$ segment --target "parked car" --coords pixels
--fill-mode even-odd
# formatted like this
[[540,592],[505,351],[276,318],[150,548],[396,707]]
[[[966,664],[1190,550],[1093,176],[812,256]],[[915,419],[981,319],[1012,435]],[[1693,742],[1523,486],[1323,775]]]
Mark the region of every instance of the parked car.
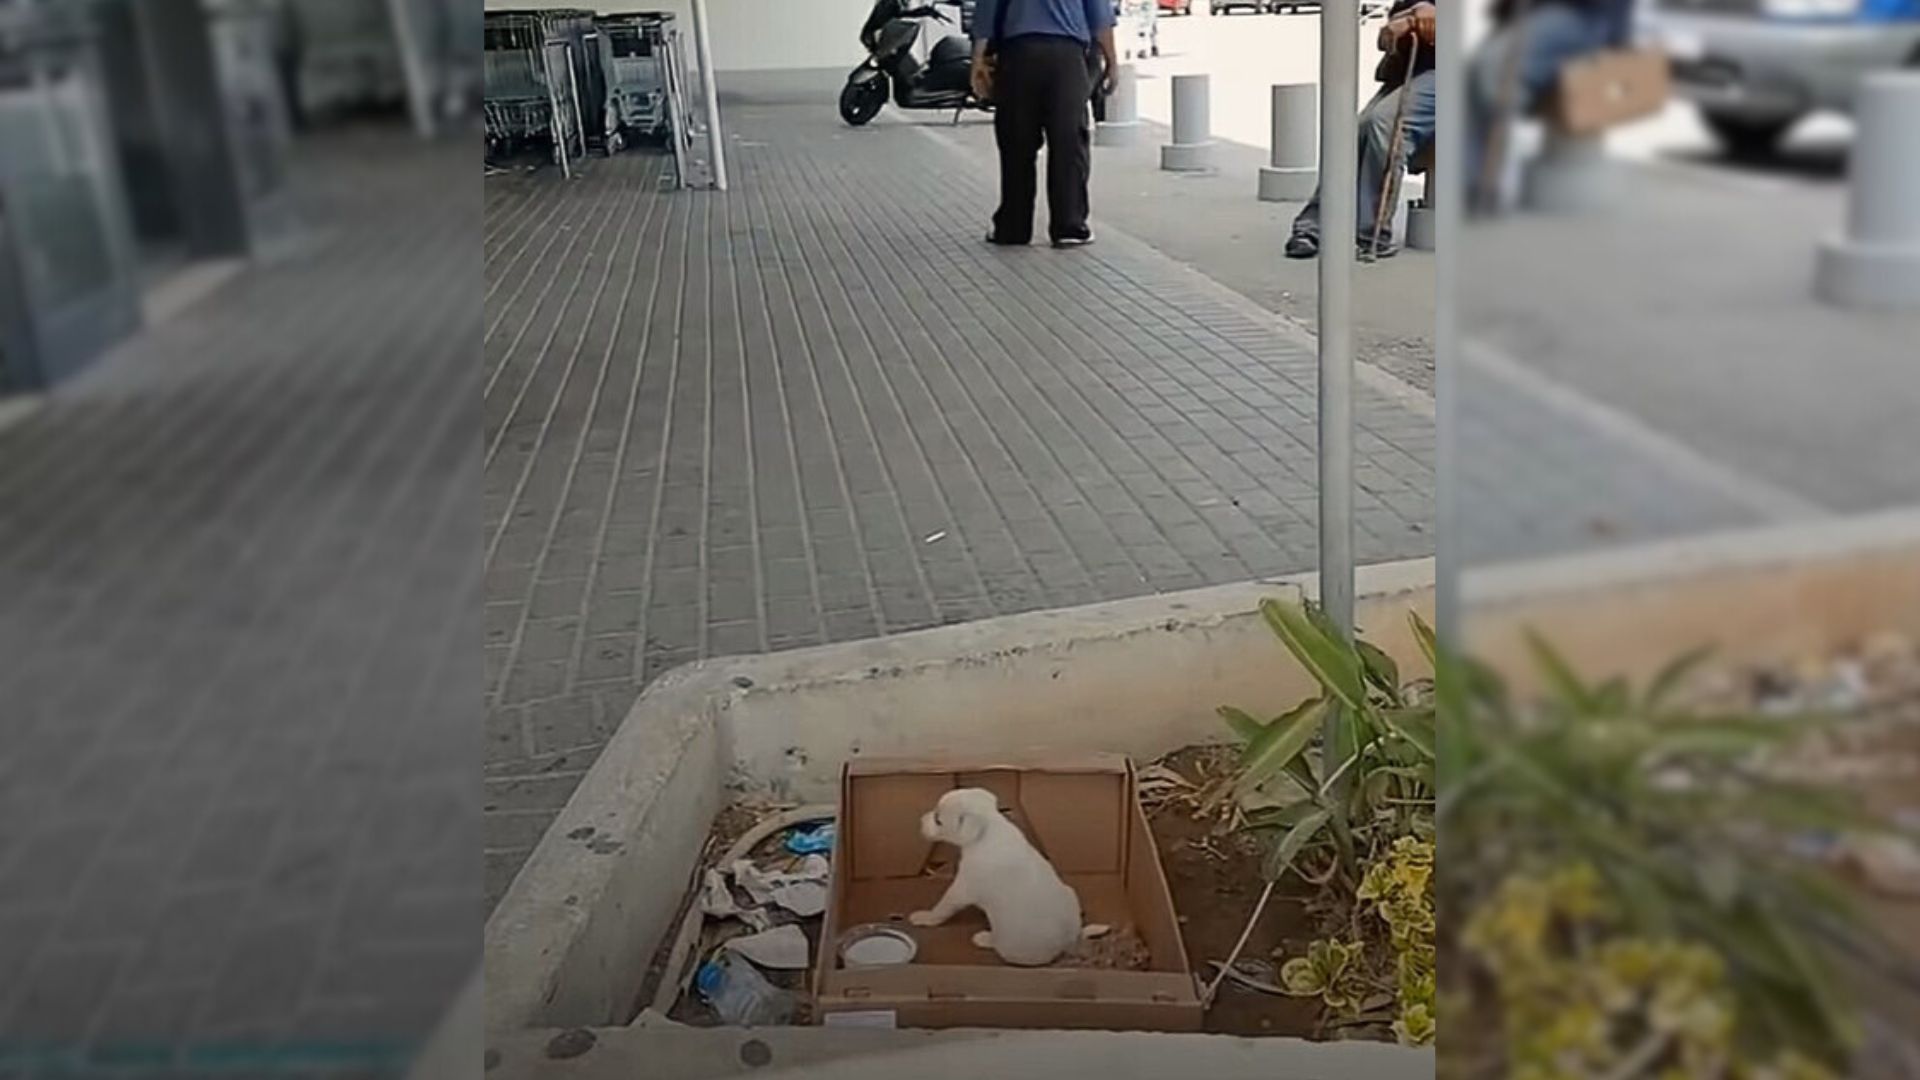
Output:
[[1661,0],[1641,18],[1645,35],[1672,57],[1675,94],[1692,103],[1704,122],[1729,152],[1743,156],[1766,156],[1805,117],[1818,112],[1850,112],[1862,77],[1872,71],[1906,66],[1920,68],[1920,0]]
[[1186,16],[1192,14],[1193,6],[1193,0],[1155,0],[1160,14]]
[[1212,0],[1209,6],[1209,13],[1213,15],[1229,14],[1238,9],[1243,9],[1259,14],[1277,10],[1268,0]]

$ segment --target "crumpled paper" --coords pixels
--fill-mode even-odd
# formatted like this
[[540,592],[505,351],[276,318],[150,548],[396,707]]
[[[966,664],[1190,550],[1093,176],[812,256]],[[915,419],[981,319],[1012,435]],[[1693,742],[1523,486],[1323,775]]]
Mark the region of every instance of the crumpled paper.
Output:
[[1889,895],[1912,898],[1920,897],[1920,846],[1905,838],[1894,836],[1854,836],[1843,842],[1840,857],[1843,864],[1876,890]]
[[744,908],[738,905],[723,873],[717,869],[710,869],[705,872],[699,902],[702,913],[708,917],[717,920],[737,918],[754,930],[763,931],[771,928],[772,924],[766,912],[759,908]]
[[[698,905],[703,914],[715,920],[738,919],[753,930],[764,932],[774,927],[768,908],[779,907],[805,919],[823,914],[828,901],[831,866],[827,857],[811,854],[791,872],[768,872],[749,860],[742,859],[725,869],[708,869],[703,876]],[[750,899],[752,905],[742,905],[736,899],[732,886],[738,886]]]
[[794,871],[785,873],[769,873],[748,860],[738,860],[731,869],[734,881],[758,906],[776,905],[802,917],[812,917],[824,913],[828,898],[828,881],[832,869],[826,857],[815,854],[804,859]]
[[805,934],[798,925],[789,924],[755,934],[729,939],[725,946],[763,968],[771,970],[804,970],[809,966],[810,948]]

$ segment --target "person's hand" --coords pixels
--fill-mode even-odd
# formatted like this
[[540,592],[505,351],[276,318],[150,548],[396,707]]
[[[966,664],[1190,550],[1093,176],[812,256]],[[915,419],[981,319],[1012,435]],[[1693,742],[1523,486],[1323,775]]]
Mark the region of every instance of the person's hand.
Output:
[[974,59],[970,71],[971,88],[975,97],[984,100],[990,99],[992,86],[992,61],[984,57]]
[[1424,44],[1431,45],[1437,41],[1437,15],[1436,6],[1432,3],[1419,3],[1408,12],[1413,31],[1417,33]]
[[1098,94],[1103,97],[1111,96],[1117,88],[1118,76],[1117,64],[1108,63],[1103,66],[1097,89]]
[[1407,12],[1393,18],[1383,25],[1379,35],[1378,46],[1381,51],[1390,51],[1397,47],[1401,39],[1413,29],[1413,20]]

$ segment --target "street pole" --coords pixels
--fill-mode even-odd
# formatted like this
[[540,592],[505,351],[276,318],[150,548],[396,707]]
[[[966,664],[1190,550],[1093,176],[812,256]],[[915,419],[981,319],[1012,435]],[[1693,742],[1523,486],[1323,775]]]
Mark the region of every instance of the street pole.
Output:
[[1353,483],[1353,348],[1351,281],[1356,256],[1357,200],[1358,0],[1330,0],[1322,5],[1320,24],[1320,172],[1321,208],[1318,280],[1318,466],[1320,603],[1334,624],[1351,637],[1354,624]]
[[714,189],[723,191],[727,189],[727,179],[716,84],[709,33],[706,0],[691,0],[697,54],[700,66],[708,134],[709,153]]
[[1435,217],[1435,410],[1436,414],[1435,499],[1435,629],[1443,649],[1451,653],[1459,649],[1460,587],[1458,499],[1460,470],[1456,435],[1460,421],[1458,382],[1460,323],[1455,310],[1460,272],[1468,265],[1462,254],[1464,208],[1475,181],[1453,165],[1465,160],[1466,79],[1463,75],[1467,32],[1459,18],[1439,19],[1436,64],[1438,118],[1434,173],[1447,167],[1450,182],[1435,195],[1433,174],[1429,173],[1427,201]]
[[[1320,603],[1334,625],[1350,640],[1354,635],[1353,415],[1352,410],[1353,354],[1351,283],[1357,248],[1357,201],[1358,0],[1326,0],[1320,15],[1320,155],[1321,209],[1318,281],[1318,481]],[[1353,722],[1338,705],[1326,709],[1320,737],[1328,800],[1333,809],[1332,830],[1342,863],[1352,869],[1354,853],[1346,796],[1355,780],[1336,750],[1357,755],[1358,747],[1347,736]]]
[[436,110],[439,104],[434,77],[439,70],[436,56],[431,62],[425,54],[426,43],[423,39],[417,19],[417,6],[410,0],[389,0],[388,7],[390,20],[394,28],[407,89],[410,112],[418,134],[425,138],[433,138],[438,131]]

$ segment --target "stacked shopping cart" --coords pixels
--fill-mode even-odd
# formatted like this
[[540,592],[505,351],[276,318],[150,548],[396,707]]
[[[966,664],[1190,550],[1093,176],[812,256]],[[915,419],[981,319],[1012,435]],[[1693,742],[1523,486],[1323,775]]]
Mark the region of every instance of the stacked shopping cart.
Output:
[[620,143],[644,138],[671,147],[683,187],[689,184],[693,135],[697,127],[687,91],[689,77],[682,39],[673,15],[657,12],[599,16],[598,21],[607,80],[607,127]]
[[596,15],[578,9],[488,11],[485,21],[485,118],[489,163],[536,148],[569,173],[588,153],[614,153],[636,143],[648,142],[672,149],[680,186],[691,186],[698,164],[693,160],[694,138],[699,129],[688,89],[691,80],[680,33],[673,14],[648,12]]
[[598,51],[586,48],[594,38],[594,14],[582,10],[555,9],[540,11],[498,11],[486,13],[484,29],[484,115],[489,161],[539,145],[549,149],[555,162],[567,171],[596,144],[604,150],[604,132],[597,112],[588,106],[600,85]]

